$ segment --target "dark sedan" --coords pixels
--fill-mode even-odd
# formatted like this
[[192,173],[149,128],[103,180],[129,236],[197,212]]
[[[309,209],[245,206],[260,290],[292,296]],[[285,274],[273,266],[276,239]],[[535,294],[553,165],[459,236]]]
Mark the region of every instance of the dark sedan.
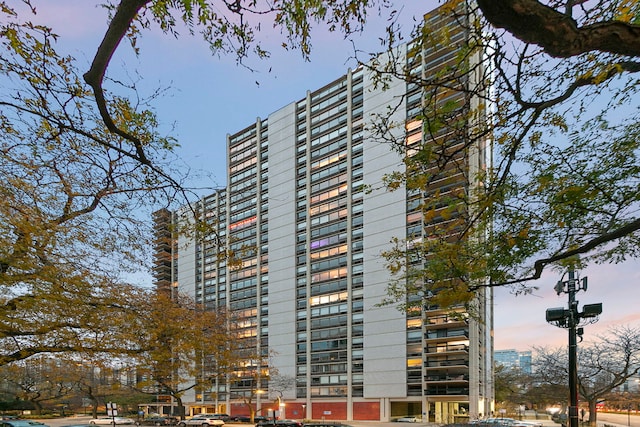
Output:
[[178,421],[177,417],[159,416],[154,416],[152,417],[148,417],[142,420],[139,424],[142,425],[164,426],[169,425],[176,425]]
[[[234,422],[245,423],[250,423],[251,419],[249,415],[238,415],[234,416],[231,416],[229,420]],[[268,418],[263,416],[257,415],[255,416],[254,417],[254,422],[257,423],[268,420]]]
[[299,421],[286,419],[284,420],[275,420],[277,421],[272,420],[262,421],[256,424],[257,427],[303,427],[303,423]]

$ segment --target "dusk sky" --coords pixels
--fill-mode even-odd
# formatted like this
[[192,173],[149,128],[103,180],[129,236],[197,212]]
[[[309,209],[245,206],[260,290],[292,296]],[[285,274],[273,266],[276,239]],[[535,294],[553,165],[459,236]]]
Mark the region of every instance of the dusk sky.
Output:
[[[304,62],[299,51],[286,52],[280,46],[282,39],[279,31],[263,25],[263,36],[272,52],[272,58],[261,63],[250,61],[259,71],[255,72],[238,65],[232,57],[213,57],[199,36],[190,37],[186,32],[177,40],[156,30],[143,32],[140,40],[141,56],[135,59],[127,42],[123,42],[111,66],[114,70],[125,65],[133,77],[136,69],[143,78],[140,87],[150,93],[155,87],[171,86],[168,96],[156,104],[159,119],[168,129],[175,123],[174,135],[182,146],[179,153],[190,168],[210,172],[212,179],[197,182],[198,186],[214,188],[225,186],[225,135],[240,130],[289,103],[303,98],[308,90],[315,90],[339,77],[350,67],[355,67],[353,44],[337,35],[320,30],[313,32],[311,62]],[[532,295],[514,297],[505,289],[496,289],[495,308],[495,349],[527,350],[534,346],[564,346],[567,342],[567,331],[545,323],[546,308],[566,306],[567,295],[556,296],[553,287],[561,275],[550,270],[536,284],[540,289]],[[589,277],[589,290],[577,294],[579,304],[603,302],[603,313],[598,323],[585,327],[585,342],[615,325],[640,326],[639,300],[640,262],[630,261],[620,265],[589,266],[580,275]],[[106,11],[87,0],[34,0],[41,22],[51,26],[61,36],[58,45],[60,49],[89,64],[106,29]],[[440,3],[434,0],[409,0],[402,3],[401,21],[408,24],[402,34],[408,36],[413,18],[436,7]],[[365,34],[353,39],[356,48],[369,52],[379,50],[378,38],[382,36],[384,20],[372,19]]]

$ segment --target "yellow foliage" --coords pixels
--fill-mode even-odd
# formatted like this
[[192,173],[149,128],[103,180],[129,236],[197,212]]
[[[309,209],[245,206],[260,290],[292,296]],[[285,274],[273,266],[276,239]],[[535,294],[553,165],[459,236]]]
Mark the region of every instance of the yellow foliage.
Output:
[[618,2],[615,13],[615,19],[622,22],[630,23],[634,23],[638,19],[638,15],[640,11],[640,7],[636,0],[623,0]]

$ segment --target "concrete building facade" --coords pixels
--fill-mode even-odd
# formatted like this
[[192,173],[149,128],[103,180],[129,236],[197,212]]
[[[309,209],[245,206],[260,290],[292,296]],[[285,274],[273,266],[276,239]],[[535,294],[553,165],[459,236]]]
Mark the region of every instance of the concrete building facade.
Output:
[[[246,413],[241,397],[256,397],[252,404],[265,416],[274,411],[282,418],[348,420],[392,420],[402,416],[414,416],[435,422],[463,421],[490,413],[493,409],[492,364],[492,296],[488,290],[478,294],[479,319],[461,317],[424,303],[422,312],[406,312],[380,304],[392,279],[381,254],[395,237],[417,239],[433,224],[425,224],[418,207],[419,198],[429,196],[405,191],[366,190],[380,187],[384,175],[403,169],[402,154],[372,140],[370,123],[375,117],[388,115],[389,106],[395,106],[392,121],[403,124],[394,131],[407,147],[424,140],[419,113],[422,100],[421,88],[393,78],[383,91],[363,67],[348,73],[231,135],[227,139],[228,186],[195,203],[195,211],[217,230],[212,235],[179,237],[175,244],[166,245],[166,224],[186,215],[166,212],[156,215],[157,236],[163,237],[156,260],[157,283],[189,294],[210,309],[223,308],[234,314],[233,330],[252,360],[231,377],[184,397],[194,412]],[[416,74],[428,75],[452,59],[453,45],[434,52],[410,53],[410,45],[399,46],[395,55]],[[476,168],[485,167],[482,146],[459,153],[464,171],[456,177],[456,186],[469,187]],[[434,11],[426,17],[464,35],[452,21]],[[257,375],[271,370],[272,376]]]

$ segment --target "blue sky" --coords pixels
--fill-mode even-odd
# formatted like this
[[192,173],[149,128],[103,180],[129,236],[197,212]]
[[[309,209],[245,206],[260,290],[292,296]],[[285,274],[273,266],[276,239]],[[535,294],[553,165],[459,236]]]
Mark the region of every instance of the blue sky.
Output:
[[[159,87],[171,86],[167,96],[155,104],[159,118],[168,131],[175,123],[172,133],[182,146],[178,153],[191,169],[203,171],[210,176],[193,183],[206,189],[225,185],[225,135],[238,131],[289,103],[303,98],[308,90],[315,90],[343,74],[347,68],[355,66],[352,42],[343,40],[340,35],[318,30],[313,33],[311,62],[305,62],[298,51],[287,52],[279,47],[282,39],[278,31],[266,28],[263,36],[272,52],[272,58],[260,64],[252,62],[258,71],[252,71],[236,64],[233,57],[213,57],[204,42],[197,36],[184,35],[177,40],[158,31],[144,32],[140,40],[141,55],[136,59],[124,42],[112,62],[113,69],[124,66],[129,70],[137,69],[143,79],[140,84],[143,93]],[[561,274],[548,272],[535,284],[541,289],[531,295],[514,297],[505,289],[496,289],[495,308],[495,348],[525,350],[535,346],[566,346],[567,331],[545,323],[545,308],[566,306],[566,295],[557,296],[552,289]],[[631,261],[618,265],[591,266],[581,273],[589,278],[589,291],[577,294],[579,304],[603,302],[603,313],[599,322],[585,327],[585,342],[615,325],[640,326],[640,311],[637,307],[640,299],[640,262]],[[34,0],[41,20],[54,28],[61,37],[59,47],[89,64],[106,28],[106,12],[87,0]],[[373,19],[364,34],[352,40],[357,48],[368,52],[378,50],[384,20]],[[436,7],[439,3],[434,0],[408,0],[402,3],[401,21],[410,25],[413,18]],[[408,35],[410,30],[407,26],[403,33]]]

